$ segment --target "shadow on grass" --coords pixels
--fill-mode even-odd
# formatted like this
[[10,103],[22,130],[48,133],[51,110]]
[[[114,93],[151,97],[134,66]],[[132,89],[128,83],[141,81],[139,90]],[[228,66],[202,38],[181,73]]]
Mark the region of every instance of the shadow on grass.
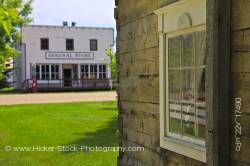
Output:
[[[118,119],[114,118],[107,122],[105,126],[102,126],[94,132],[76,133],[77,134],[83,135],[83,137],[79,139],[74,141],[67,146],[68,148],[72,147],[76,147],[79,149],[84,146],[89,147],[117,147],[118,145],[118,139],[117,124],[117,120]],[[76,151],[65,151],[64,153],[68,154],[69,153],[78,152]],[[87,152],[89,151],[82,150],[80,151]]]

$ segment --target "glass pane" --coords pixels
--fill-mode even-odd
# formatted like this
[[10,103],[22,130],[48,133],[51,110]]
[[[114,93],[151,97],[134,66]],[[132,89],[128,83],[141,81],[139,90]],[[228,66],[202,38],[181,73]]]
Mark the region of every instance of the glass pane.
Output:
[[180,101],[181,97],[181,92],[180,94],[181,87],[180,70],[169,70],[169,76],[168,74],[169,78],[168,77],[169,81],[169,100],[174,101]]
[[205,131],[206,109],[205,86],[205,31],[199,31],[201,32],[196,32],[179,36],[168,40],[168,58],[169,62],[168,71],[168,92],[169,114],[169,119],[167,123],[169,123],[169,132],[179,134],[190,137],[204,139],[205,137]]
[[103,72],[106,72],[106,65],[103,65]]
[[182,59],[181,66],[184,67],[190,67],[194,66],[194,53],[193,38],[193,34],[185,34],[187,35],[182,35],[183,45],[183,53],[181,59]]
[[181,48],[181,44],[180,37],[176,37],[174,38],[170,38],[168,41],[168,58],[169,68],[175,68],[180,67],[180,60]]
[[170,112],[169,117],[170,115],[169,119],[170,117],[169,126],[169,131],[173,133],[181,133],[181,103],[179,102],[174,102],[170,101],[169,104],[169,108]]
[[103,70],[103,66],[101,65],[99,65],[99,72],[102,72]]
[[181,70],[182,76],[181,74],[182,80],[181,79],[182,87],[181,85],[182,92],[182,100],[183,102],[194,103],[194,95],[195,83],[194,78],[195,74],[195,70],[189,69],[185,69],[187,70]]
[[46,73],[46,79],[49,79],[49,73]]
[[51,65],[51,72],[55,72],[55,66],[53,65]]
[[197,123],[198,137],[200,138],[205,138],[205,132],[206,116],[205,105],[200,104],[196,104],[197,110],[198,125]]
[[59,65],[55,65],[55,71],[58,72],[59,72]]
[[90,50],[94,51],[97,50],[97,40],[93,39],[91,40],[90,41]]
[[193,136],[195,136],[195,120],[196,122],[195,113],[195,108],[193,104],[185,103],[183,103],[182,106],[182,117],[183,133],[184,135]]
[[40,66],[36,65],[36,72],[40,72]]
[[85,72],[88,72],[88,65],[85,65]]
[[203,103],[205,103],[205,69],[203,68],[199,68],[201,69],[197,69],[196,72],[196,102]]
[[199,68],[201,69],[197,69],[196,74],[196,103],[198,120],[197,125],[198,133],[198,137],[203,138],[205,138],[205,121],[206,115],[205,108],[206,110],[205,86],[205,69]]
[[53,73],[51,73],[51,79],[55,79],[55,74]]
[[42,79],[45,79],[45,75],[46,74],[42,73]]
[[206,45],[205,40],[205,31],[200,31],[202,32],[196,32],[195,35],[195,41],[196,45],[195,43],[196,60],[196,65],[199,66],[205,65],[205,60],[206,62],[205,55],[206,55],[205,52],[206,48],[205,50]]
[[41,66],[42,70],[42,73],[46,72],[45,71],[45,66],[43,65]]
[[97,65],[94,65],[94,72],[97,72]]
[[40,79],[40,73],[38,73],[40,72],[36,73],[36,79]]
[[46,65],[46,72],[49,73],[49,65]]

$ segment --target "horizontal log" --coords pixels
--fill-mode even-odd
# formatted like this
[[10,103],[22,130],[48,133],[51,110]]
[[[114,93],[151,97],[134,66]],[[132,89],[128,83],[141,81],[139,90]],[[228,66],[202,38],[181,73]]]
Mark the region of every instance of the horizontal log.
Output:
[[250,74],[250,64],[249,66],[250,58],[250,52],[232,52],[231,65],[231,71],[232,73],[249,72]]
[[157,76],[143,76],[135,77],[137,76],[133,76],[129,77],[120,77],[119,81],[118,92],[120,96],[120,100],[125,101],[135,101],[142,102],[155,103],[159,103],[159,77]]
[[237,52],[250,52],[250,29],[246,29],[246,30],[237,31],[232,33],[232,51]]
[[232,30],[235,31],[237,30],[250,28],[250,18],[249,20],[250,15],[248,11],[250,11],[250,1],[248,0],[232,0]]
[[118,1],[119,12],[118,16],[119,24],[122,25],[128,23],[141,17],[143,17],[150,14],[155,10],[158,8],[158,0],[142,0],[138,1],[130,0],[122,0]]
[[231,158],[234,160],[240,161],[246,163],[250,164],[250,157],[249,159],[250,150],[249,146],[250,138],[248,137],[242,137],[240,138],[241,144],[241,149],[240,151],[236,151],[235,148],[235,142],[236,141],[232,140],[231,154]]

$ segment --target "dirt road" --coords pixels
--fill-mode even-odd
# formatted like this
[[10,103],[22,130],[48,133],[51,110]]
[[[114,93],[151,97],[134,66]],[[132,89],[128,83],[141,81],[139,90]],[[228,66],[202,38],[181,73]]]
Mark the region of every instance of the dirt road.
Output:
[[103,92],[83,92],[55,93],[47,93],[27,94],[8,94],[0,95],[0,105],[5,105],[24,104],[45,103],[59,103],[74,102],[93,101],[112,101],[116,100],[117,95],[115,91],[107,91]]

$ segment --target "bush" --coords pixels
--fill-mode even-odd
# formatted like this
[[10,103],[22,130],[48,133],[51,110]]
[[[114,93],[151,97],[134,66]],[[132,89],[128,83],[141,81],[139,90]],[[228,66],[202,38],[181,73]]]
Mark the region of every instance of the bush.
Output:
[[4,78],[0,80],[0,89],[4,88],[9,87],[6,77],[2,77]]

